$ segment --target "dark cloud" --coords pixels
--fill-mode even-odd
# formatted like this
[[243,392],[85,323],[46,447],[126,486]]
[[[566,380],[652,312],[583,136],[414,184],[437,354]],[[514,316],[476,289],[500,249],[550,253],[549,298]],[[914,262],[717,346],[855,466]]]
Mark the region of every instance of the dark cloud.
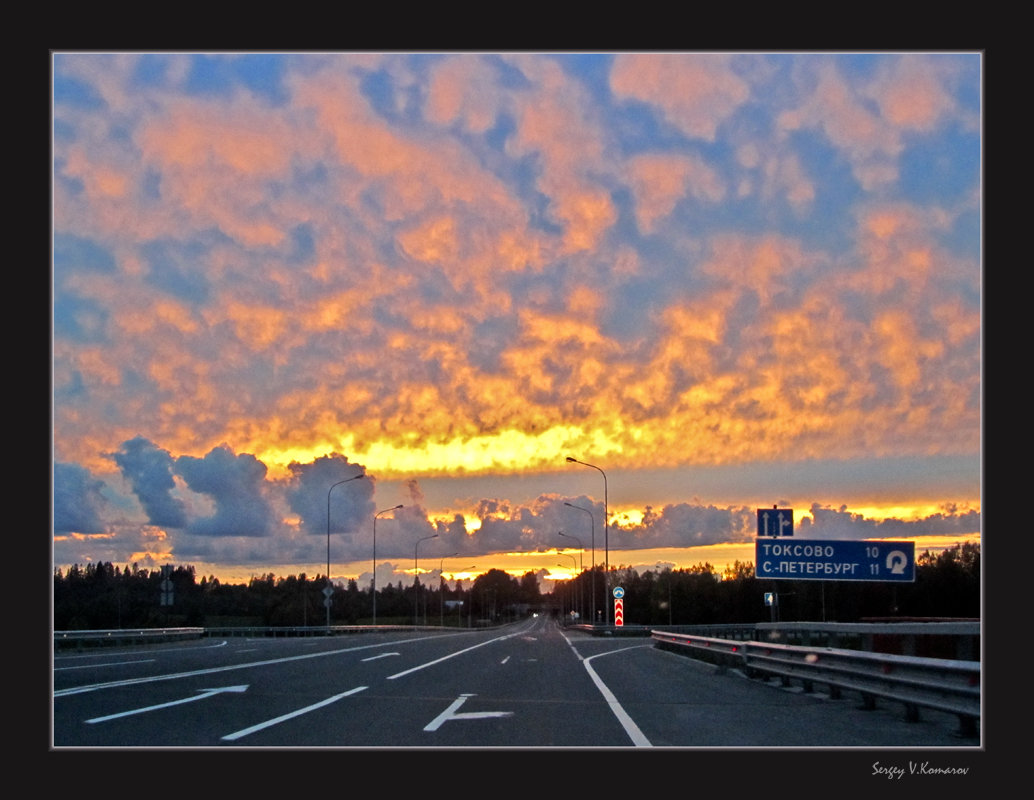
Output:
[[835,509],[813,504],[810,509],[811,519],[803,518],[794,533],[802,538],[858,540],[873,538],[887,538],[910,539],[926,536],[966,535],[980,530],[981,521],[979,512],[972,510],[962,510],[949,506],[946,511],[915,520],[903,520],[895,518],[880,520],[869,519],[860,514],[849,512],[845,506]]
[[204,458],[181,456],[176,461],[175,470],[193,491],[207,495],[215,502],[216,514],[189,522],[189,532],[198,535],[260,537],[272,533],[272,509],[265,495],[264,481],[267,467],[250,454],[235,455],[226,445],[212,449]]
[[138,437],[123,443],[121,450],[111,456],[128,482],[147,513],[149,524],[169,528],[182,528],[187,524],[185,504],[171,493],[176,487],[173,476],[174,460],[169,452],[159,448],[143,437]]
[[55,463],[53,492],[54,496],[54,514],[53,521],[55,533],[80,533],[87,534],[104,532],[103,512],[107,502],[101,492],[105,485],[103,481],[93,477],[87,469],[75,464]]
[[756,532],[751,528],[755,512],[742,508],[721,508],[680,503],[665,506],[659,513],[647,506],[640,524],[610,528],[609,548],[622,550],[669,547],[691,547],[733,542],[749,542]]
[[[362,528],[374,513],[373,499],[375,483],[371,476],[355,478],[366,473],[362,465],[350,462],[346,456],[336,454],[320,457],[307,464],[292,462],[288,467],[291,477],[286,493],[289,508],[300,517],[302,529],[309,533],[327,533],[329,528],[330,533],[352,533]],[[328,502],[330,515],[328,520]]]

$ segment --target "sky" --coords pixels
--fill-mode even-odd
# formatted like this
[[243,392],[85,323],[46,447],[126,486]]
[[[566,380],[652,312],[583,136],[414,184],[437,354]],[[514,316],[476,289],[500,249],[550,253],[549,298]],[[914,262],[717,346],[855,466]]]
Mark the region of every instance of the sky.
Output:
[[644,568],[753,561],[758,508],[792,507],[797,538],[915,540],[916,552],[980,538],[982,485],[982,54],[978,52],[52,52],[52,557],[55,568],[104,562],[147,569],[171,563],[236,583],[252,576],[323,575],[368,586],[375,563],[378,583],[469,579],[491,568],[537,573],[545,586],[593,563]]

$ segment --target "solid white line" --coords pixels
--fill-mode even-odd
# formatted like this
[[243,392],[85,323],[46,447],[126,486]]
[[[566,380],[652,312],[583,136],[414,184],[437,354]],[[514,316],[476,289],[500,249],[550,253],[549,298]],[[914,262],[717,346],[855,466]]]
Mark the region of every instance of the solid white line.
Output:
[[98,668],[127,665],[133,664],[148,663],[155,661],[155,659],[140,659],[142,660],[116,662],[65,667],[55,667],[54,672],[61,671]]
[[396,674],[387,677],[388,681],[398,678],[445,661],[468,652],[493,643],[503,641],[523,634],[523,629],[522,631],[498,637],[447,655],[433,661],[422,664]]
[[[53,658],[54,662],[76,659],[94,659],[100,657],[107,657],[108,654],[100,652],[69,655],[54,653]],[[227,645],[226,640],[218,643],[196,647],[185,647],[176,648],[175,652],[183,652],[187,650],[207,649],[211,649],[223,647]],[[149,650],[124,651],[119,654],[123,656],[149,654],[153,652],[153,648]]]
[[312,705],[278,717],[222,737],[222,740],[233,741],[255,732],[328,705],[340,699],[362,691],[369,687],[361,686],[331,697]]
[[622,726],[631,739],[634,745],[638,747],[653,747],[650,742],[623,708],[608,688],[595,672],[589,662],[593,659],[613,653],[601,653],[584,660],[585,668]]
[[381,647],[394,646],[413,641],[419,641],[431,637],[419,636],[412,639],[394,641],[301,655],[197,670],[185,672],[107,682],[70,688],[54,691],[54,697],[59,697],[103,689],[159,681],[183,678],[241,669],[246,669],[340,654]]

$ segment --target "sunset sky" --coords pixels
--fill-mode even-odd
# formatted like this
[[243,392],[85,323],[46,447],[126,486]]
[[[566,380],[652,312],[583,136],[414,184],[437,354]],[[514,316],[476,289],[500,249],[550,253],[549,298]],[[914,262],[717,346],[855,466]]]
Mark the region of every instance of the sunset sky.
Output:
[[559,578],[577,561],[642,566],[752,561],[757,507],[792,507],[799,538],[909,538],[923,548],[980,539],[982,482],[982,54],[978,52],[773,53],[765,52],[56,52],[52,54],[53,564],[182,565],[235,582],[253,575],[326,574],[329,518],[332,577],[370,583],[376,518],[377,583],[464,577],[495,567]]

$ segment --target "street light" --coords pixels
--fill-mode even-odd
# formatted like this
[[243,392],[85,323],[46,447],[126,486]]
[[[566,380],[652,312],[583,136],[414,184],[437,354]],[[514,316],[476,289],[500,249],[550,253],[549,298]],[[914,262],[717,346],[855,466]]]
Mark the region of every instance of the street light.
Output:
[[566,534],[562,531],[558,531],[558,535],[575,540],[578,544],[580,552],[579,553],[579,569],[584,572],[584,568],[582,562],[582,556],[584,549],[579,539],[578,538],[568,534]]
[[418,547],[420,542],[439,537],[435,534],[417,540],[414,549],[414,568],[416,585],[415,588],[415,605],[414,624],[419,626],[419,590],[420,586],[418,564]]
[[[666,584],[667,582],[668,600],[669,622],[670,627],[672,624],[672,595],[671,591],[672,575],[671,568],[667,567],[667,576]],[[655,566],[659,569],[661,566],[660,562]]]
[[[462,628],[462,607],[463,603],[462,596],[462,579],[457,579],[457,591],[461,593],[461,599],[457,609],[457,628]],[[469,572],[477,567],[476,565],[472,565],[463,569],[462,572]],[[471,594],[471,590],[468,590],[468,595]],[[473,585],[473,578],[471,581],[471,585]],[[468,600],[468,608],[470,604]],[[468,613],[468,620],[469,618],[469,611]]]
[[[581,587],[579,583],[578,588],[578,602],[579,614],[581,614]],[[572,558],[574,564],[577,566],[578,562],[573,555],[566,553],[560,553],[558,550],[558,555],[563,555]],[[572,609],[574,605],[574,599],[572,596]],[[563,567],[567,568],[562,564],[557,565]]]
[[591,578],[591,622],[595,626],[596,616],[596,582],[595,565],[594,542],[594,515],[591,510],[565,501],[564,505],[580,510],[588,514],[590,518],[591,528],[591,557],[592,561],[591,566],[592,573]]
[[373,559],[372,600],[373,604],[372,623],[376,627],[376,565],[377,561],[376,552],[376,532],[377,518],[379,515],[403,508],[402,503],[391,508],[376,512],[373,523]]
[[568,456],[565,460],[570,463],[575,463],[590,467],[597,470],[603,475],[605,491],[605,512],[604,516],[605,528],[605,598],[604,602],[605,618],[605,625],[609,627],[610,623],[609,574],[609,509],[607,495],[607,478],[605,473],[600,467],[580,461],[572,457]]
[[329,630],[330,625],[331,609],[331,598],[332,590],[330,584],[330,498],[333,488],[343,483],[365,477],[365,473],[361,473],[348,479],[345,479],[334,484],[328,489],[327,498],[327,586],[325,591],[326,597],[325,601],[326,611],[326,623]]
[[[576,537],[566,534],[562,531],[558,531],[558,535],[568,538],[574,539],[578,543],[579,549],[579,557],[578,561],[580,574],[584,574],[584,568],[582,560],[584,549],[580,540]],[[584,609],[582,603],[582,594],[581,581],[578,585],[579,587],[578,593],[579,601],[579,613],[583,615]]]
[[440,561],[439,577],[440,587],[440,604],[441,608],[440,613],[440,623],[443,628],[444,626],[444,591],[441,590],[443,566],[445,557],[454,557],[458,555],[458,553],[454,553],[449,556],[444,556]]

